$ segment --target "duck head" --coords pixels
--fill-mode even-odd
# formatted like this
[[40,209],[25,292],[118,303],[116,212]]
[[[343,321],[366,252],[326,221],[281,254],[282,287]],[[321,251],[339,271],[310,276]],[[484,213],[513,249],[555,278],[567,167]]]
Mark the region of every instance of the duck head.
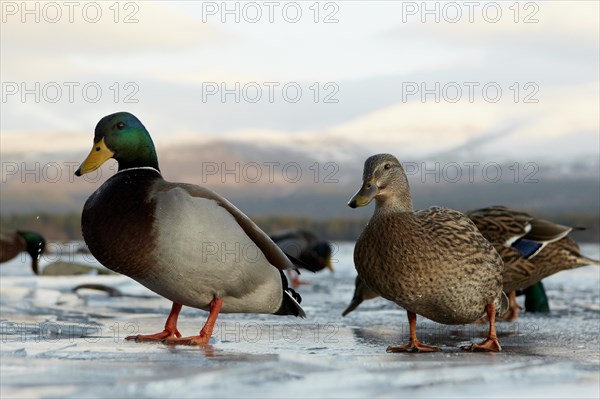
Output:
[[403,168],[397,158],[389,154],[379,154],[369,157],[365,162],[363,176],[363,183],[360,189],[350,200],[347,205],[353,208],[365,206],[375,199],[378,207],[387,206],[391,206],[408,211],[413,211],[411,196],[407,178]]
[[308,263],[317,265],[318,269],[316,270],[321,270],[325,268],[329,269],[332,273],[334,271],[333,266],[331,260],[332,252],[332,248],[329,242],[325,241],[318,241],[312,248],[308,257],[307,262]]
[[152,139],[143,124],[133,115],[127,112],[120,112],[106,116],[99,121],[95,130],[94,144],[90,153],[75,173],[78,176],[94,171],[110,158],[117,160],[120,170],[136,167],[152,167],[159,170],[156,152]]
[[18,231],[17,233],[23,238],[26,244],[25,251],[31,256],[32,260],[32,269],[35,274],[39,274],[39,260],[41,256],[45,250],[46,242],[44,238],[41,234],[35,232],[27,231]]

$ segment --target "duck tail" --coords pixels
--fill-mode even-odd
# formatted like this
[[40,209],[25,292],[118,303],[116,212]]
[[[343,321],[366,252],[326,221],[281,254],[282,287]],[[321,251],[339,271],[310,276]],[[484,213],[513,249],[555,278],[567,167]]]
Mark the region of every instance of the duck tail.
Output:
[[501,295],[501,296],[497,298],[494,304],[496,308],[496,314],[497,316],[501,316],[507,312],[509,308],[509,301],[507,296],[502,290]]
[[273,314],[280,315],[292,315],[298,317],[305,318],[306,316],[304,311],[300,305],[302,299],[300,295],[294,290],[288,286],[288,282],[285,276],[282,271],[280,271],[282,280],[282,302],[280,308]]
[[582,265],[593,265],[600,266],[600,260],[597,260],[581,255],[580,254],[579,261]]
[[344,317],[353,311],[363,302],[362,298],[355,295],[352,299],[351,302],[347,308],[343,311],[342,316],[343,317]]

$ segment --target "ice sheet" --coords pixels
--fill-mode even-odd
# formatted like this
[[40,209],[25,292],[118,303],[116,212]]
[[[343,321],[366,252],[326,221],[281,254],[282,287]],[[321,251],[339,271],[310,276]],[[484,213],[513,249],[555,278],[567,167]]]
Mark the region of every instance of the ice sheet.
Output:
[[[418,317],[418,334],[423,342],[442,346],[443,352],[430,354],[387,354],[386,345],[406,342],[408,330],[405,311],[382,299],[368,300],[346,318],[339,316],[352,297],[354,274],[351,244],[339,244],[334,255],[336,272],[302,273],[302,279],[311,282],[299,289],[308,318],[304,320],[266,315],[220,315],[210,346],[202,348],[132,343],[123,339],[127,334],[152,333],[161,331],[171,304],[125,276],[37,277],[30,274],[28,260],[19,258],[1,267],[0,294],[0,377],[2,397],[375,397],[600,397],[600,268],[591,266],[561,273],[544,280],[552,311],[549,315],[522,313],[518,322],[497,324],[504,352],[497,354],[465,353],[459,346],[484,337],[487,327],[483,325],[445,326]],[[183,308],[178,329],[187,335],[197,333],[205,321],[206,313],[195,309]],[[116,287],[126,296],[114,297],[95,291],[72,292],[72,288],[83,283],[99,283]],[[600,258],[600,246],[589,245],[582,248],[591,257]]]

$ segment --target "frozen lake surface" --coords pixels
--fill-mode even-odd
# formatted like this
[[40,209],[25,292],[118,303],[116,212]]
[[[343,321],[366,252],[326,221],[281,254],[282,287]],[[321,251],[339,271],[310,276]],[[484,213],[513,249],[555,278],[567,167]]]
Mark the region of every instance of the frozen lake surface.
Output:
[[[544,280],[552,312],[548,315],[522,313],[517,323],[498,323],[499,336],[504,352],[496,354],[462,352],[459,347],[472,339],[482,340],[487,330],[486,325],[444,326],[419,317],[417,333],[424,343],[441,346],[443,352],[422,354],[387,354],[387,345],[405,343],[409,337],[406,313],[395,305],[380,298],[366,302],[346,318],[339,316],[352,297],[355,272],[352,262],[352,244],[340,244],[334,256],[336,272],[303,273],[301,277],[312,284],[299,287],[308,319],[261,315],[220,315],[211,344],[203,348],[129,342],[122,339],[128,334],[161,332],[172,304],[124,276],[35,277],[29,271],[29,259],[19,258],[0,267],[0,363],[1,397],[289,397],[600,397],[600,268],[591,266],[561,273]],[[185,335],[197,334],[208,313],[185,307],[180,317],[179,330]],[[100,283],[117,288],[128,296],[110,297],[102,292],[85,290],[73,293],[71,288],[84,283]],[[600,245],[583,245],[583,253],[600,259]],[[76,261],[91,262],[81,257]]]

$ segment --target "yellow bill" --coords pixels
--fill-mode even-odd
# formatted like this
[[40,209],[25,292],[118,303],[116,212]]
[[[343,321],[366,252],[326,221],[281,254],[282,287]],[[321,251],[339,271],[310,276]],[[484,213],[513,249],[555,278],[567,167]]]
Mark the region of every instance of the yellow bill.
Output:
[[95,143],[90,153],[75,173],[76,176],[81,176],[85,174],[93,171],[97,169],[105,162],[109,159],[113,157],[114,153],[108,149],[104,141],[103,137],[99,142]]
[[325,265],[327,269],[328,269],[332,272],[334,272],[334,269],[332,264],[331,259],[329,256],[326,260]]

